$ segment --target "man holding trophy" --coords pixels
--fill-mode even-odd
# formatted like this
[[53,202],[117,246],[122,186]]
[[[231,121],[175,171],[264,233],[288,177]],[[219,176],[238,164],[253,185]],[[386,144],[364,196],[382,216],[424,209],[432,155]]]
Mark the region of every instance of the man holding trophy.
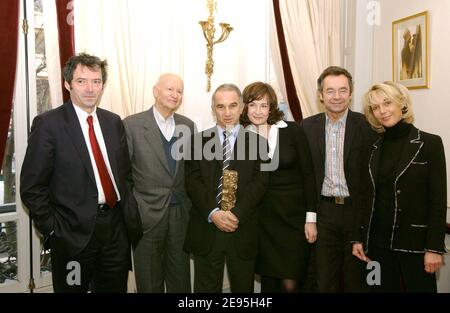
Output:
[[239,118],[243,108],[242,96],[238,87],[232,84],[225,84],[218,87],[212,97],[212,110],[218,125],[193,136],[191,143],[191,158],[185,162],[186,190],[193,203],[184,247],[185,251],[194,254],[194,292],[222,292],[224,268],[226,260],[231,292],[253,292],[255,258],[257,253],[257,239],[258,225],[257,206],[265,192],[268,182],[267,173],[261,171],[261,160],[267,160],[267,144],[263,138],[252,132],[246,131],[239,123]]

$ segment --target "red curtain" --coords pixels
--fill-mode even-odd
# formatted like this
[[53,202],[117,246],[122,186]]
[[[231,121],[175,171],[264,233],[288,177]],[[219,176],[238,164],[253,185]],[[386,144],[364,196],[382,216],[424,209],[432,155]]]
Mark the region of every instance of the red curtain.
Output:
[[280,50],[285,81],[286,85],[287,99],[292,114],[295,121],[300,122],[303,118],[299,98],[298,98],[290,64],[288,52],[285,38],[280,9],[279,4],[279,0],[273,0],[273,4],[276,24],[278,39]]
[[19,6],[19,0],[15,1],[1,1],[0,4],[0,60],[2,60],[2,66],[0,72],[0,165],[2,164],[3,160],[10,122],[14,90],[16,71],[17,60],[18,40]]
[[[73,13],[74,0],[55,0],[57,13],[57,17],[59,37],[59,45],[60,59],[61,69],[63,68],[66,62],[75,52],[74,29],[74,11]],[[64,103],[68,100],[70,96],[68,92],[64,86],[64,80],[62,76],[62,91]]]

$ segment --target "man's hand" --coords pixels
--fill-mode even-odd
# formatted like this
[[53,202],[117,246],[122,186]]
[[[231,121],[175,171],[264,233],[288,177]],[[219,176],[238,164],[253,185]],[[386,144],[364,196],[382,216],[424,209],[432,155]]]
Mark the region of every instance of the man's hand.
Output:
[[441,254],[430,252],[425,252],[424,259],[424,268],[427,273],[432,274],[438,271],[443,264],[443,257]]
[[365,255],[362,243],[354,243],[352,246],[352,254],[358,258],[359,259],[365,262],[370,262],[371,260]]
[[316,223],[310,223],[306,222],[304,227],[306,240],[310,243],[314,243],[316,241],[317,237],[317,228]]
[[237,230],[239,221],[235,215],[230,211],[227,211],[219,210],[215,212],[211,215],[211,220],[216,226],[220,230],[226,232],[233,232]]

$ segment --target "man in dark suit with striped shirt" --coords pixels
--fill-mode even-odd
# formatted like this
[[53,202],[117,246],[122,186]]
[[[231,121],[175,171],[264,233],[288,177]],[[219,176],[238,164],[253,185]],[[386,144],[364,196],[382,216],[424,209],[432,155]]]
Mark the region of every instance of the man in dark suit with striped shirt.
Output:
[[[241,92],[237,86],[230,84],[225,84],[218,87],[212,96],[212,109],[217,121],[216,126],[192,137],[191,160],[186,161],[185,167],[186,177],[186,189],[193,203],[184,247],[186,251],[194,253],[194,292],[222,292],[224,265],[226,259],[231,292],[253,292],[255,259],[257,252],[257,241],[258,223],[257,206],[263,196],[268,182],[266,173],[261,171],[261,157],[252,158],[249,152],[257,152],[260,138],[257,134],[247,131],[238,123],[243,107]],[[220,209],[221,195],[221,179],[224,169],[236,170],[238,177],[235,206],[228,211]]]
[[343,286],[345,291],[356,292],[366,290],[363,264],[352,255],[351,246],[349,237],[354,223],[355,211],[360,202],[361,192],[360,174],[366,157],[372,132],[363,115],[349,110],[353,89],[352,75],[342,67],[331,66],[322,73],[318,80],[318,96],[326,111],[310,117],[301,122],[310,146],[315,171],[318,200],[317,224],[318,236],[316,250],[318,292],[338,292],[343,272]]

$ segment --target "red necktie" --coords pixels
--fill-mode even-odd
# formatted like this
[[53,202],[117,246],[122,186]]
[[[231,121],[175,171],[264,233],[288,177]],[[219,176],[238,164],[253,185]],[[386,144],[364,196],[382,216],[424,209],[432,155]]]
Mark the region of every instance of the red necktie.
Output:
[[88,116],[87,120],[89,127],[89,138],[92,150],[97,168],[100,178],[101,183],[104,193],[107,205],[113,209],[117,201],[117,198],[111,178],[109,174],[99,145],[94,131],[93,120],[93,116]]

